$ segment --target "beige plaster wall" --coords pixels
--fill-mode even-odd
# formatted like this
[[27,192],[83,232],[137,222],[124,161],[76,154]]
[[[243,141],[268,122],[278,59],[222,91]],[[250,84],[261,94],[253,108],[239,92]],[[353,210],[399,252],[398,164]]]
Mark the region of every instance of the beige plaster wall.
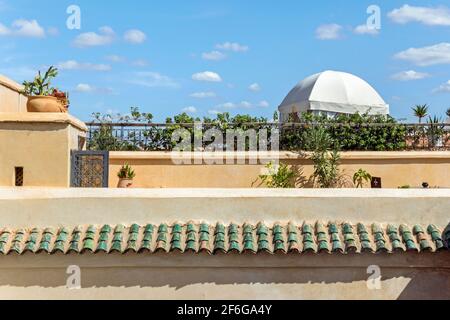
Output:
[[16,113],[0,113],[0,186],[14,186],[14,167],[24,167],[24,186],[70,187],[70,150],[78,148],[78,136],[85,136],[86,129],[83,124],[76,119],[68,115],[60,114]]
[[299,224],[304,222],[329,221],[357,223],[407,224],[411,226],[415,224],[427,225],[434,224],[443,229],[449,224],[450,189],[432,190],[362,189],[293,189],[289,190],[271,189],[94,189],[0,188],[0,227],[20,228],[35,227],[57,227],[63,225],[69,227],[90,224],[101,225],[163,223],[190,222],[204,222],[213,224],[217,222],[242,224],[264,222],[268,224],[293,222]]
[[[349,254],[345,255],[283,254],[268,255],[236,254],[210,256],[206,254],[103,254],[61,255],[33,254],[0,256],[0,299],[252,299],[450,299],[450,256],[448,252],[427,254]],[[435,224],[443,228],[449,223],[450,190],[359,190],[349,189],[333,190],[205,189],[104,189],[0,188],[0,226],[14,228],[70,226],[92,224],[171,223],[177,221],[185,222],[189,221],[213,223],[220,221],[240,223],[264,221],[268,224],[275,222],[331,221],[424,224]],[[367,268],[370,264],[381,267],[381,290],[369,290],[367,286]],[[81,290],[70,290],[65,286],[68,278],[67,268],[73,264],[81,268]]]
[[[131,255],[122,255],[86,254],[81,256],[38,256],[30,255],[18,257],[12,256],[1,257],[0,272],[0,299],[201,299],[450,299],[450,274],[448,254],[428,255],[341,255],[310,255],[306,256],[294,255],[261,255],[226,255],[216,256],[185,254]],[[369,289],[367,283],[369,275],[366,270],[370,264],[380,266],[381,276],[381,288],[377,290]],[[68,289],[67,284],[68,277],[67,268],[72,265],[80,267],[81,289]]]
[[0,112],[27,112],[26,104],[27,102],[27,97],[21,94],[20,92],[24,87],[9,79],[4,76],[0,75]]
[[[259,185],[258,177],[265,166],[260,164],[254,165],[227,164],[217,165],[198,165],[194,164],[174,165],[172,158],[179,159],[173,153],[149,152],[110,152],[110,187],[116,187],[118,182],[117,173],[124,163],[130,164],[136,172],[134,187],[151,188],[186,188],[190,187],[199,188],[247,188]],[[352,175],[362,167],[374,176],[382,178],[383,188],[396,188],[406,185],[413,187],[420,187],[423,182],[427,182],[432,186],[443,188],[450,188],[450,152],[350,152],[342,153],[341,171],[351,186]],[[313,164],[304,157],[289,152],[280,152],[278,156],[281,162],[290,164],[298,170],[304,181],[299,186],[311,187],[307,181],[313,172]],[[216,158],[206,154],[203,161],[211,161]],[[226,160],[227,154],[219,154],[218,158]]]

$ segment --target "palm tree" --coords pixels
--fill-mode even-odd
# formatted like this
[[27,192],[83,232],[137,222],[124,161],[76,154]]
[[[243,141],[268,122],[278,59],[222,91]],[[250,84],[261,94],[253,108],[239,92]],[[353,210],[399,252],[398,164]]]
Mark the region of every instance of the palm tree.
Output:
[[448,108],[446,112],[446,114],[450,119],[450,108]]
[[417,105],[414,107],[412,109],[414,113],[414,116],[418,118],[419,119],[419,123],[421,123],[423,118],[424,118],[428,116],[428,105],[426,104],[422,105]]

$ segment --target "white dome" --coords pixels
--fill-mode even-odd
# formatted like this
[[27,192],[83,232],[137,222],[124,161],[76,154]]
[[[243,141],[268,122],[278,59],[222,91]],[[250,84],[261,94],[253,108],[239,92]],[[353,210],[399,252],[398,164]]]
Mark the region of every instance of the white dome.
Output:
[[358,113],[362,114],[367,113],[372,115],[377,114],[389,115],[389,106],[371,85],[362,79],[349,73],[333,71],[326,71],[308,77],[295,86],[280,105],[279,110],[283,115],[294,113],[300,113],[308,111],[316,111],[351,114]]

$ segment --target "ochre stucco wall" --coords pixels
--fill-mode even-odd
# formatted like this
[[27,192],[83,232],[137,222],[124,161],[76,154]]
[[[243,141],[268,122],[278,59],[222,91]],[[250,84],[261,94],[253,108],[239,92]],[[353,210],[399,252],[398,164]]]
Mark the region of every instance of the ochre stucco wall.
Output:
[[[446,251],[441,253],[341,254],[241,254],[215,255],[183,253],[103,254],[33,254],[0,256],[0,299],[228,299],[450,299],[450,254]],[[212,223],[223,221],[238,223],[263,221],[268,224],[276,222],[328,221],[399,223],[446,226],[449,220],[450,190],[362,190],[346,189],[338,190],[200,189],[103,189],[0,188],[0,227],[20,228],[115,224],[182,222],[190,221]],[[81,290],[70,290],[65,286],[68,279],[67,268],[73,264],[81,268]],[[372,264],[381,268],[381,290],[370,290],[367,286],[367,268]]]
[[[153,188],[184,188],[188,187],[201,188],[247,188],[259,185],[258,177],[265,165],[209,165],[205,164],[201,165],[175,165],[172,160],[172,153],[150,152],[110,152],[110,187],[116,187],[118,182],[117,173],[124,163],[130,164],[136,172],[134,187]],[[421,187],[423,182],[428,182],[431,187],[450,188],[450,152],[425,152],[350,152],[342,153],[341,171],[348,182],[348,186],[353,187],[351,181],[354,173],[361,168],[365,169],[375,177],[382,177],[383,188],[396,188],[406,185],[413,187]],[[307,181],[313,172],[313,166],[311,162],[303,157],[288,152],[280,152],[280,161],[294,166]],[[310,187],[306,180],[304,184],[300,182],[299,186]],[[205,158],[211,160],[210,155]]]
[[8,113],[9,112],[27,112],[26,104],[27,102],[27,97],[20,93],[21,89],[22,91],[24,87],[7,78],[1,75],[0,76],[0,113],[4,112]]
[[78,135],[85,136],[84,124],[80,123],[69,115],[61,114],[4,113],[0,113],[0,186],[14,186],[14,175],[15,167],[24,167],[24,186],[70,187],[70,150],[78,148]]
[[[404,255],[399,257],[394,255],[367,256],[348,255],[336,256],[264,255],[260,256],[244,255],[215,256],[187,254],[160,254],[156,255],[142,254],[115,255],[89,254],[81,256],[35,256],[31,254],[26,256],[6,256],[0,258],[0,299],[189,299],[327,299],[450,299],[450,282],[449,255]],[[368,288],[367,283],[369,275],[366,268],[370,265],[379,265],[381,273],[381,288],[376,290]],[[68,289],[67,284],[68,279],[67,268],[72,265],[80,267],[81,289]]]

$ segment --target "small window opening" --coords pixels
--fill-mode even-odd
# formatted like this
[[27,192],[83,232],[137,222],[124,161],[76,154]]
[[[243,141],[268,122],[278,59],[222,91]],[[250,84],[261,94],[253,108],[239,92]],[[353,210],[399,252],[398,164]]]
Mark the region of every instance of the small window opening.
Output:
[[24,183],[23,168],[24,167],[15,167],[15,186],[18,187],[22,187]]

